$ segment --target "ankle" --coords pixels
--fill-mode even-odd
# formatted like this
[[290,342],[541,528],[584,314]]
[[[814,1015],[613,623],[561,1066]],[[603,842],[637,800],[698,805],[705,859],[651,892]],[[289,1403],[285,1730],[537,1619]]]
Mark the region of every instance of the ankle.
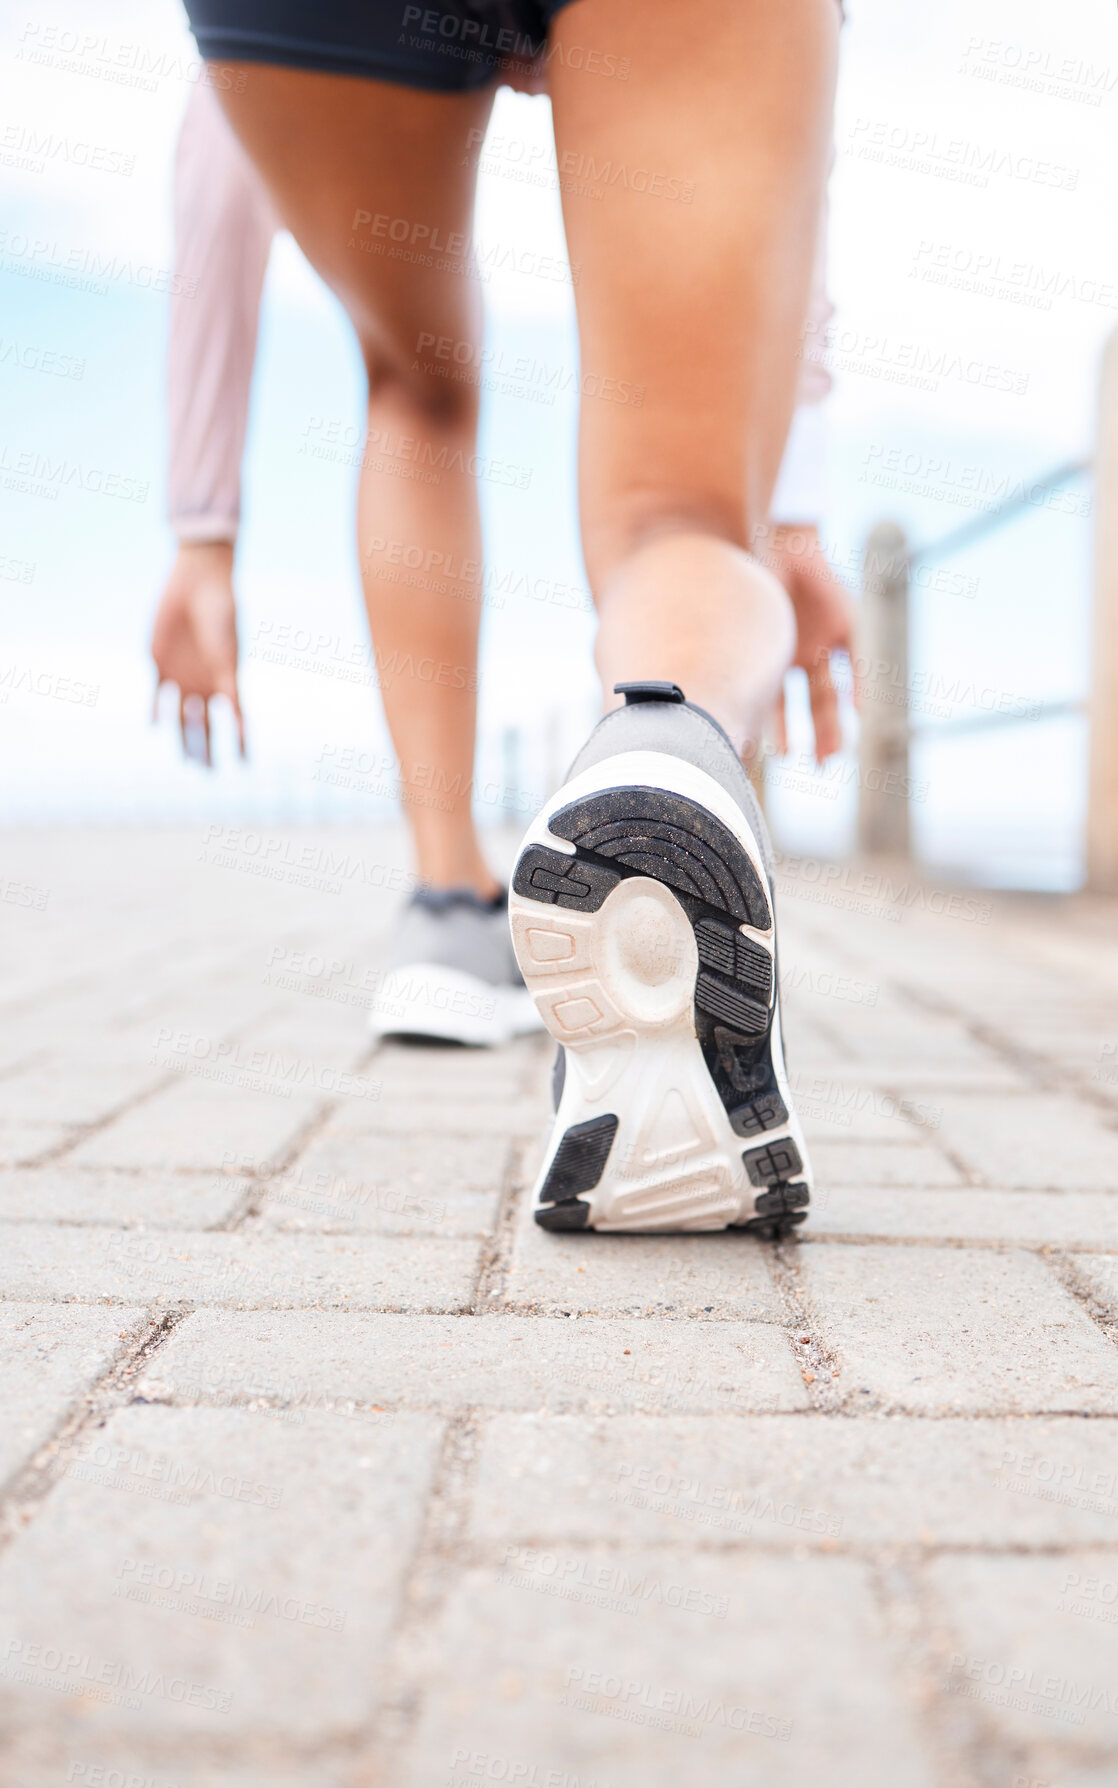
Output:
[[490,899],[500,891],[501,885],[488,867],[475,835],[465,839],[435,838],[415,839],[415,857],[417,874],[423,886],[433,890],[466,889],[484,899]]
[[502,891],[502,885],[483,864],[480,871],[470,874],[424,874],[422,870],[417,871],[422,886],[432,892],[457,891],[464,890],[476,895],[481,901],[491,901]]
[[645,678],[676,682],[689,700],[706,709],[721,723],[739,750],[759,740],[795,648],[795,617],[787,594],[777,579],[742,549],[713,538],[677,535],[658,539],[633,557],[599,595],[600,624],[595,656],[609,705],[614,682]]

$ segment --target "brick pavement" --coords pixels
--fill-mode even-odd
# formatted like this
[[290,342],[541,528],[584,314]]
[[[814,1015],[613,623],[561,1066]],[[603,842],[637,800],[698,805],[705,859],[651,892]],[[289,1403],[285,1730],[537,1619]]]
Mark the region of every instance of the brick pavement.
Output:
[[789,864],[781,910],[790,1061],[820,1185],[809,1228],[778,1247],[740,1235],[652,1238],[543,1235],[525,1199],[548,1110],[549,1051],[536,1041],[491,1054],[366,1045],[361,1014],[403,874],[399,836],[230,832],[8,834],[3,905],[4,1024],[0,1029],[0,1730],[0,1788],[484,1788],[492,1782],[531,1788],[817,1788],[1103,1788],[1118,1772],[1118,925],[1103,902],[975,895],[895,870]]

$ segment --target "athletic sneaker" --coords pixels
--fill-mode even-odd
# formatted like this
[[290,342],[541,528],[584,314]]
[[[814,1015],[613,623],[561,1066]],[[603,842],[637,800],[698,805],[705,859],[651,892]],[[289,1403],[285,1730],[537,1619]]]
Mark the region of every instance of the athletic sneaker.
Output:
[[709,1230],[735,1225],[777,1234],[804,1220],[810,1193],[810,1167],[790,1094],[782,1048],[769,840],[759,807],[737,753],[719,724],[671,683],[618,684],[627,701],[598,724],[558,793],[547,803],[527,832],[511,884],[510,917],[516,953],[529,991],[562,1051],[556,1065],[557,1113],[535,1193],[535,1220],[550,1230]]
[[540,1021],[520,974],[510,942],[506,891],[486,902],[469,889],[420,890],[414,894],[401,915],[370,1016],[370,1026],[375,1036],[398,1035],[477,1045],[499,1045],[522,1033],[540,1029]]

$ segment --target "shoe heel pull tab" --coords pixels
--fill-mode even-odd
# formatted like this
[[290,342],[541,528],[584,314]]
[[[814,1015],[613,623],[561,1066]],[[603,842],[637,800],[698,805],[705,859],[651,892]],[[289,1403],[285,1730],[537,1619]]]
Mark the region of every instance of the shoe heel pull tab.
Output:
[[680,687],[674,683],[662,681],[639,681],[614,684],[614,693],[624,695],[626,706],[646,702],[664,702],[678,704],[684,703],[686,699]]

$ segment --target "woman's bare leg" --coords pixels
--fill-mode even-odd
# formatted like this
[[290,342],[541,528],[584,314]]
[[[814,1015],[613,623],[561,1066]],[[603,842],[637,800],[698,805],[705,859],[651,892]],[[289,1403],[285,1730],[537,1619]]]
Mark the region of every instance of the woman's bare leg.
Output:
[[[833,1],[690,0],[579,0],[553,28],[550,79],[560,154],[652,171],[667,192],[691,186],[689,201],[606,181],[603,197],[563,195],[572,260],[582,265],[577,290],[583,370],[645,388],[642,406],[585,400],[580,442],[582,541],[601,616],[597,658],[607,691],[621,678],[668,677],[719,717],[741,747],[757,735],[794,649],[793,617],[781,586],[748,555],[753,529],[764,517],[788,426],[827,149],[836,37]],[[424,440],[431,456],[473,445],[477,406],[472,388],[440,381],[422,364],[421,335],[475,341],[479,326],[476,288],[452,253],[443,268],[392,256],[367,225],[378,215],[464,243],[472,222],[473,176],[462,148],[486,121],[491,95],[433,95],[381,83],[250,65],[222,99],[304,251],[348,306],[370,367],[370,429]],[[362,479],[360,518],[366,596],[422,874],[436,884],[491,886],[470,816],[478,604],[401,584],[388,575],[380,539],[463,562],[480,557],[476,491],[467,474],[444,474],[437,486],[418,484],[371,454]],[[632,62],[629,80],[607,82],[568,62],[562,51],[569,33]],[[447,669],[445,682],[390,671],[423,660]],[[447,782],[441,808],[428,804],[431,777]]]
[[[386,715],[400,762],[404,808],[414,835],[418,872],[432,886],[470,886],[485,894],[497,888],[481,852],[471,812],[476,716],[476,670],[481,588],[462,580],[461,567],[481,564],[481,533],[476,479],[466,470],[476,446],[477,396],[474,387],[437,378],[422,337],[476,343],[482,329],[478,285],[467,272],[476,178],[465,153],[470,131],[485,128],[493,92],[449,96],[330,74],[242,64],[229,88],[219,92],[231,120],[271,189],[281,216],[312,263],[346,305],[362,346],[369,377],[369,432],[358,497],[358,536],[364,589]],[[459,568],[442,592],[433,565]],[[421,574],[415,583],[404,580],[418,556]]]
[[[581,0],[556,16],[550,47],[549,76],[560,168],[574,168],[563,202],[571,260],[581,267],[576,289],[583,371],[645,389],[641,406],[583,399],[580,438],[580,500],[584,553],[600,616],[597,661],[607,693],[618,679],[671,679],[720,719],[740,748],[757,739],[794,650],[795,625],[784,589],[748,554],[753,531],[765,518],[790,419],[829,142],[837,41],[835,0],[687,0]],[[590,77],[581,58],[564,55],[567,41],[631,60],[627,81]],[[593,171],[645,169],[644,192]]]

